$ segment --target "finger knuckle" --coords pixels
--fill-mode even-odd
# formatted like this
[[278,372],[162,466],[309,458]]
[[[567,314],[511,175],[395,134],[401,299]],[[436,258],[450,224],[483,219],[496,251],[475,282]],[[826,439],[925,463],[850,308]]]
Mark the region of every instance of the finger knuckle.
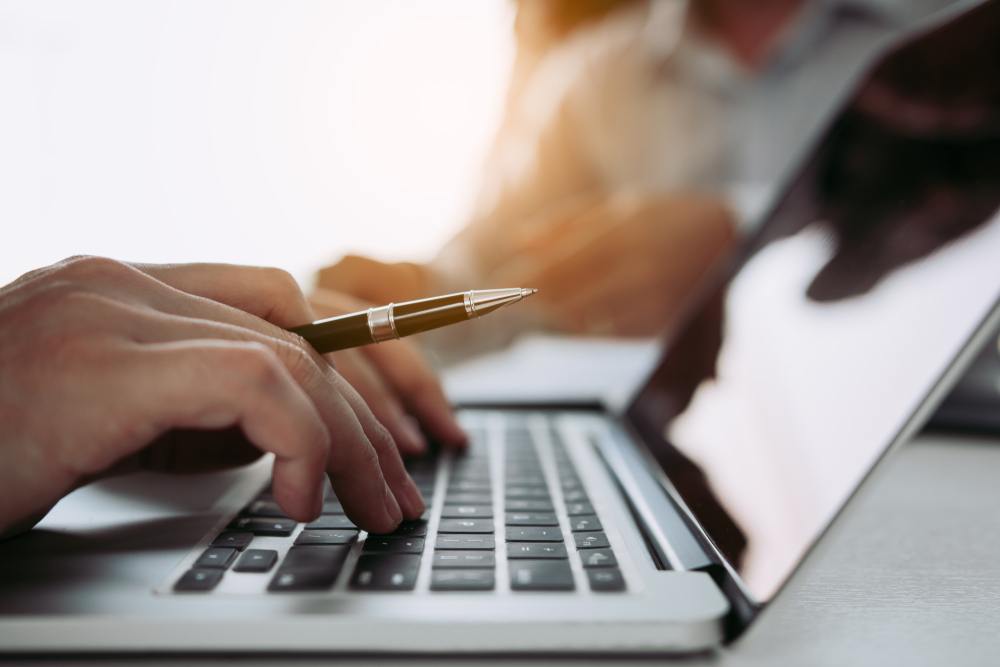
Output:
[[105,257],[86,255],[79,255],[68,258],[62,262],[62,273],[77,280],[90,281],[102,280],[112,277],[120,276],[126,273],[132,274],[135,270],[123,262]]
[[370,430],[370,441],[377,452],[396,452],[396,444],[391,434],[388,430],[382,423],[375,419]]
[[237,356],[237,364],[244,374],[249,377],[253,384],[259,387],[272,387],[282,383],[283,377],[281,364],[271,349],[262,343],[251,342],[240,347]]
[[334,479],[341,478],[369,478],[379,476],[381,472],[378,453],[372,444],[364,439],[360,443],[347,441],[346,437],[341,437],[333,441],[329,449],[329,473]]
[[302,342],[300,343],[294,340],[281,341],[278,346],[279,354],[286,367],[294,374],[304,371],[311,371],[315,368],[315,364],[311,356],[305,346],[307,345],[301,337],[296,337]]
[[366,476],[374,476],[381,475],[381,469],[378,452],[373,443],[372,445],[364,448],[355,464],[356,469],[350,472],[354,473],[360,473]]
[[113,299],[91,291],[77,281],[54,280],[35,293],[32,299],[32,306],[37,317],[45,321],[50,321],[54,318],[72,324],[73,328],[79,328],[86,323],[94,321],[108,321],[109,310],[118,305]]
[[274,290],[276,294],[285,296],[292,295],[301,295],[301,291],[296,280],[289,272],[283,269],[272,267],[268,267],[261,270],[265,272],[265,281]]

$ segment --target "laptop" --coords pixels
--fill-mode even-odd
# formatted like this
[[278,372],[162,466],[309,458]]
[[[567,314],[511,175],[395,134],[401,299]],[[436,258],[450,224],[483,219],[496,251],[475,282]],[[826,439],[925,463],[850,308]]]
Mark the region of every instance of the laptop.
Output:
[[269,493],[269,460],[218,474],[171,478],[146,473],[109,480],[79,490],[61,502],[35,530],[0,545],[0,649],[4,652],[388,652],[392,653],[689,652],[735,640],[777,594],[887,456],[915,433],[1000,326],[1000,95],[996,35],[1000,33],[1000,0],[940,15],[880,58],[804,160],[757,234],[692,302],[666,345],[659,365],[624,410],[613,412],[599,405],[479,405],[460,409],[472,443],[465,454],[442,451],[407,464],[430,505],[425,516],[386,536],[359,532],[330,493],[320,519],[304,526],[285,517]]

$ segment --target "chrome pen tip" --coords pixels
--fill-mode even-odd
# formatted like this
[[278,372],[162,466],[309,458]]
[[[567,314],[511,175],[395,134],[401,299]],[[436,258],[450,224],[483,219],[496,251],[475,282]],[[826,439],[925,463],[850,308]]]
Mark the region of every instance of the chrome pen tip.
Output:
[[520,293],[521,298],[523,299],[534,294],[538,291],[537,289],[525,288],[521,288]]

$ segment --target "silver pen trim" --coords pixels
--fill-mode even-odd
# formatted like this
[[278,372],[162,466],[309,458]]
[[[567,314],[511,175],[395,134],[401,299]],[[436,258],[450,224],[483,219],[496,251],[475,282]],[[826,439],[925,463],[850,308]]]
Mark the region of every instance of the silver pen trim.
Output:
[[370,334],[375,343],[398,339],[399,335],[396,331],[393,313],[394,304],[390,303],[389,305],[376,308],[369,308],[367,316],[367,321]]
[[474,295],[474,291],[470,290],[469,292],[464,293],[463,298],[466,312],[470,320],[471,319],[475,319],[479,317],[475,307]]

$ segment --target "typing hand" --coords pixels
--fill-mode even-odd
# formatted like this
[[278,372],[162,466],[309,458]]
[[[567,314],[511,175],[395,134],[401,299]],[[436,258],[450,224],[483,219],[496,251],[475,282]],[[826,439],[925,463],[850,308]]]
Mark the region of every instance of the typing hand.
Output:
[[277,502],[290,517],[303,522],[319,516],[323,473],[327,474],[349,517],[361,528],[381,533],[392,531],[403,518],[417,518],[424,509],[424,501],[404,468],[392,439],[351,386],[300,338],[282,330],[314,319],[302,293],[288,275],[277,270],[215,265],[131,265],[100,258],[74,258],[28,274],[0,290],[0,508],[0,535],[13,534],[36,523],[61,496],[89,480],[140,462],[145,447],[184,446],[183,438],[163,438],[174,429],[239,429],[253,447],[275,454],[273,491]]
[[[414,455],[424,453],[428,443],[418,427],[422,426],[431,436],[447,446],[463,446],[467,437],[455,420],[452,410],[435,375],[416,347],[411,342],[398,340],[333,353],[339,372],[365,400],[381,423],[389,430],[402,453]],[[326,318],[367,309],[369,305],[350,296],[318,287],[309,298],[310,304],[319,317]]]
[[702,276],[731,246],[733,235],[731,219],[725,208],[713,198],[694,196],[648,196],[622,193],[600,198],[582,198],[540,214],[537,224],[531,225],[519,241],[520,253],[488,277],[491,284],[523,284],[538,288],[537,302],[570,332],[612,335],[652,335],[662,332],[673,320],[682,304]]

